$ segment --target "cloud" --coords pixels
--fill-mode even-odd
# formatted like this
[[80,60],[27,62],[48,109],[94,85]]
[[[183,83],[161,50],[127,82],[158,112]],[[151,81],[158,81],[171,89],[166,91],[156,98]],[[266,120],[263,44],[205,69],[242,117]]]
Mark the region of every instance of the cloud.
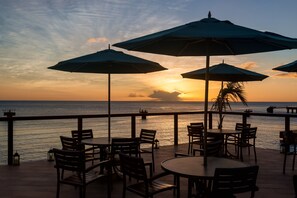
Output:
[[296,78],[297,76],[297,74],[295,73],[282,73],[275,75],[276,77],[289,78]]
[[257,66],[256,62],[248,62],[244,63],[240,66],[245,69],[250,70],[257,67]]
[[172,93],[168,92],[159,90],[156,91],[156,90],[150,95],[149,96],[150,98],[159,99],[157,100],[164,101],[178,101],[181,99],[178,97],[181,93],[176,91],[174,92],[170,92]]
[[137,97],[144,97],[144,95],[133,93],[131,93],[127,96],[132,98]]
[[98,37],[96,38],[91,38],[87,39],[87,43],[92,43],[90,44],[95,43],[107,43],[108,42],[108,38],[104,37]]

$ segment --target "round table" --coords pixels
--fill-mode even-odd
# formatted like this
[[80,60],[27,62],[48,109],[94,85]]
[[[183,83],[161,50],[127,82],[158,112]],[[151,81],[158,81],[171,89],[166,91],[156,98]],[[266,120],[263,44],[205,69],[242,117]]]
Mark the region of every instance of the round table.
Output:
[[216,168],[234,168],[245,167],[249,166],[247,164],[240,161],[238,161],[230,159],[214,157],[207,157],[207,166],[203,166],[204,160],[203,162],[203,157],[178,157],[176,158],[168,159],[162,162],[161,161],[161,166],[164,170],[176,175],[183,177],[191,178],[196,179],[194,178],[201,179],[212,179]]
[[[166,161],[161,162],[161,165],[162,169],[178,177],[175,178],[179,180],[179,177],[184,177],[189,179],[188,186],[188,195],[190,198],[191,194],[192,182],[189,181],[201,179],[202,180],[209,180],[213,179],[216,167],[217,168],[232,168],[247,167],[248,165],[240,161],[233,160],[224,158],[210,157],[207,158],[207,166],[203,165],[204,161],[204,157],[176,157],[178,158],[173,158],[165,160]],[[180,192],[178,188],[177,195],[178,198],[180,193]]]
[[224,136],[224,146],[223,151],[225,155],[226,156],[235,157],[234,155],[227,151],[229,150],[227,148],[228,144],[228,136],[233,135],[233,136],[235,135],[239,136],[242,132],[241,130],[227,129],[209,129],[208,128],[207,133],[216,135],[220,135]]
[[95,138],[85,139],[81,141],[82,144],[94,146],[103,147],[107,147],[111,146],[111,139],[110,139],[107,137],[97,137],[99,138]]

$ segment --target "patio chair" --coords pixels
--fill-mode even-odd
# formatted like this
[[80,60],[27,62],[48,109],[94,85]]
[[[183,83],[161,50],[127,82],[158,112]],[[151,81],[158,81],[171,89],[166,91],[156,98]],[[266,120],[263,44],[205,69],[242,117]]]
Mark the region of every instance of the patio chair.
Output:
[[200,125],[187,125],[188,135],[188,154],[192,154],[193,153],[193,149],[194,145],[198,145],[198,146],[200,149],[203,143],[203,127]]
[[[175,188],[175,185],[165,183],[156,180],[169,174],[164,172],[162,173],[149,178],[147,176],[145,165],[143,158],[130,156],[122,153],[120,153],[120,162],[123,173],[123,193],[122,197],[125,198],[126,196],[126,191],[129,191],[135,193],[140,196],[145,197],[153,197],[155,194],[163,192],[167,190],[171,190]],[[129,185],[127,185],[127,176],[136,180],[136,183],[133,183]]]
[[[91,183],[96,181],[106,176],[107,178],[107,197],[111,197],[111,186],[110,184],[111,180],[110,175],[111,177],[110,162],[108,161],[103,161],[87,168],[86,169],[85,162],[85,153],[81,151],[62,150],[58,149],[53,149],[54,154],[55,158],[55,167],[57,171],[57,188],[56,197],[59,198],[60,194],[60,184],[65,184],[74,186],[79,188],[80,194],[80,198],[84,198],[86,194],[86,186]],[[93,170],[98,167],[103,167],[107,170],[106,174]]]
[[62,148],[63,150],[74,151],[84,151],[85,153],[85,161],[87,162],[91,161],[93,165],[95,160],[100,160],[99,156],[95,156],[93,153],[89,153],[88,150],[85,150],[84,145],[80,144],[77,140],[77,139],[71,137],[61,136],[60,135],[61,145],[62,143]]
[[140,140],[139,138],[140,144],[140,157],[143,154],[151,154],[152,162],[152,168],[154,172],[155,170],[155,166],[154,151],[154,147],[156,132],[157,132],[156,130],[142,129],[141,128],[140,136]]
[[296,151],[297,143],[297,134],[293,133],[293,131],[284,131],[283,136],[284,155],[283,168],[283,174],[285,174],[285,173],[286,166],[287,156],[290,152],[290,148],[292,145],[293,149],[293,153],[292,170],[294,170],[295,166]]
[[231,198],[235,197],[235,194],[243,193],[247,192],[251,192],[251,197],[254,197],[256,191],[258,191],[258,186],[257,188],[256,183],[259,167],[260,166],[248,166],[250,167],[230,168],[217,168],[215,171],[212,187],[210,194],[208,197],[214,198],[221,197],[227,198]]
[[[89,139],[93,138],[93,133],[92,129],[85,129],[81,130],[71,130],[72,138],[76,139],[78,143],[81,143],[82,140]],[[100,148],[95,146],[90,146],[86,147],[85,145],[85,151],[90,159],[92,155],[92,158],[97,158],[100,154]]]
[[243,148],[248,148],[248,153],[250,156],[250,147],[253,147],[255,163],[257,163],[256,146],[255,147],[256,140],[255,142],[256,138],[257,127],[253,127],[249,128],[245,128],[243,129],[239,139],[238,140],[238,146],[239,150],[238,153],[241,160],[242,162],[243,160]]
[[[120,165],[120,159],[119,154],[122,153],[126,154],[130,156],[138,157],[140,156],[139,145],[139,138],[112,138],[112,141],[111,150],[109,154],[109,159],[110,157],[113,168],[114,172],[120,177],[124,176],[123,175]],[[145,165],[149,166],[150,175],[152,175],[153,170],[152,169],[152,162],[146,162]]]
[[[230,134],[232,135],[228,135],[226,138],[227,144],[230,145],[234,145],[235,149],[234,147],[234,150],[237,151],[238,141],[239,137],[238,139],[238,135],[236,135]],[[251,124],[245,124],[245,125],[242,123],[236,123],[235,126],[235,130],[237,131],[241,131],[245,128],[250,128],[251,126]]]

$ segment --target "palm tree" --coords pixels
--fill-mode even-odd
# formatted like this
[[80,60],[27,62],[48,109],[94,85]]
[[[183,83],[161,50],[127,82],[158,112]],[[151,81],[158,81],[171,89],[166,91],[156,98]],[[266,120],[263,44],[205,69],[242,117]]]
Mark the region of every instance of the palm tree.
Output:
[[240,100],[243,104],[247,106],[247,101],[245,95],[243,82],[228,82],[227,84],[226,82],[226,87],[224,89],[223,85],[218,95],[213,104],[211,109],[219,112],[219,121],[218,128],[221,130],[224,117],[222,114],[222,112],[227,110],[227,108],[231,110],[233,110],[231,108],[230,101],[237,102]]

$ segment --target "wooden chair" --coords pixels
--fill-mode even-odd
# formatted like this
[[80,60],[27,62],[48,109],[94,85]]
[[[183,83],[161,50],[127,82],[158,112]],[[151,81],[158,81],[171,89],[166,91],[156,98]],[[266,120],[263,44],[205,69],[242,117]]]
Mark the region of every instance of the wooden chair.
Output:
[[[92,129],[84,129],[82,130],[72,130],[71,133],[72,134],[72,138],[76,139],[78,143],[81,143],[82,140],[89,139],[93,138],[93,133]],[[87,156],[89,157],[87,158],[92,158],[97,159],[100,154],[100,148],[99,148],[95,146],[84,147]],[[95,161],[91,162],[94,163],[94,162]]]
[[251,197],[254,197],[255,193],[255,191],[258,191],[258,186],[257,188],[256,183],[259,167],[260,166],[248,166],[250,167],[232,168],[216,168],[211,191],[209,197],[217,198],[218,197],[230,198],[235,196],[234,194],[244,193],[247,192],[251,192]]
[[293,149],[293,153],[292,170],[294,170],[295,164],[296,153],[297,141],[297,134],[294,134],[293,131],[284,131],[283,136],[284,155],[283,168],[283,174],[285,174],[286,164],[287,159],[287,155],[288,155],[290,151],[290,147],[292,146],[294,150]]
[[205,149],[203,144],[201,149],[193,149],[193,152],[195,156],[197,151],[198,152],[200,153],[200,156],[207,156],[220,157],[222,156],[222,152],[223,140],[216,140],[212,141],[208,141]]
[[188,134],[188,154],[192,154],[193,153],[193,149],[194,145],[198,145],[200,149],[202,144],[203,146],[203,127],[200,126],[202,125],[189,125],[187,126]]
[[95,160],[100,160],[99,156],[94,156],[93,153],[89,153],[88,150],[85,150],[84,145],[80,144],[77,140],[77,139],[71,137],[61,136],[60,135],[61,145],[62,143],[62,148],[63,150],[74,151],[84,151],[85,153],[85,162],[92,161],[93,164]]
[[[235,151],[237,151],[238,143],[239,138],[238,135],[234,135],[233,134],[229,135],[226,137],[227,145],[234,145],[235,149],[234,147]],[[242,123],[236,123],[235,126],[235,130],[237,131],[241,131],[245,128],[250,128],[251,126],[251,124],[245,124],[245,125]]]
[[[139,145],[139,138],[112,138],[112,142],[110,154],[109,153],[112,164],[114,172],[120,177],[122,177],[123,176],[122,171],[120,165],[120,159],[119,154],[122,153],[123,153],[130,156],[138,157],[140,156]],[[149,166],[150,175],[152,175],[153,170],[152,167],[152,162],[146,162],[145,165]]]
[[[111,180],[110,175],[111,177],[110,162],[108,161],[103,161],[87,168],[86,167],[85,157],[85,153],[81,151],[63,150],[57,149],[53,149],[54,154],[55,158],[55,167],[57,171],[57,188],[56,197],[59,198],[60,192],[60,184],[66,184],[74,186],[79,187],[80,193],[80,198],[84,198],[86,193],[86,186],[91,183],[105,176],[107,176],[107,184],[108,188],[107,193],[107,197],[111,197],[111,188],[110,184]],[[107,175],[101,173],[93,170],[98,167],[104,167],[107,171]]]
[[[164,183],[157,180],[164,176],[168,175],[168,173],[162,173],[149,178],[147,176],[146,170],[143,158],[130,156],[122,153],[120,153],[120,160],[121,166],[123,173],[123,193],[122,197],[125,198],[126,196],[126,190],[135,193],[140,196],[145,197],[152,197],[156,194],[167,190],[171,190],[175,188],[175,186],[170,184]],[[131,184],[127,186],[127,176],[136,180],[136,183]]]
[[250,156],[250,147],[253,147],[254,153],[255,162],[257,163],[256,147],[255,144],[256,137],[257,127],[253,127],[249,128],[245,128],[243,129],[239,139],[238,142],[239,151],[238,154],[240,151],[240,158],[242,162],[243,160],[243,148],[248,148],[248,153]]
[[73,130],[71,131],[72,137],[78,140],[78,142],[81,142],[81,140],[93,138],[93,133],[92,129],[84,129],[82,130]]
[[156,130],[142,129],[141,128],[140,136],[140,140],[139,138],[140,144],[140,157],[143,154],[151,154],[152,162],[153,171],[155,171],[155,166],[154,151],[154,147],[156,132],[157,132]]

